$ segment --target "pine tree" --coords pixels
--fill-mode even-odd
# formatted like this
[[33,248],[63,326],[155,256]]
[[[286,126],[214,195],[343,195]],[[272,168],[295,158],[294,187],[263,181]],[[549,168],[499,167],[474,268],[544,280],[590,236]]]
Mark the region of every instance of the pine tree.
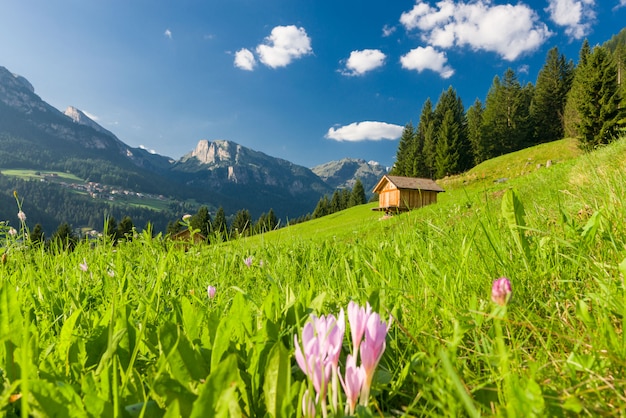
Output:
[[350,197],[349,206],[355,206],[363,204],[367,202],[364,187],[360,179],[357,178]]
[[190,225],[192,229],[200,231],[199,233],[208,238],[211,231],[211,218],[209,212],[208,207],[203,205],[198,210],[196,214],[194,214],[190,220]]
[[483,114],[483,142],[487,151],[486,159],[521,149],[529,144],[531,136],[529,111],[533,93],[531,85],[522,88],[513,70],[509,68],[505,73],[502,81],[496,76],[488,93]]
[[117,228],[116,234],[119,239],[123,239],[132,240],[133,233],[134,229],[134,225],[132,220],[129,216],[125,216],[120,222]]
[[442,120],[437,137],[436,157],[435,164],[437,178],[442,178],[448,175],[458,172],[459,156],[458,148],[459,138],[459,128],[458,124],[454,119],[453,111],[450,108],[445,114]]
[[578,64],[574,70],[574,74],[571,87],[567,96],[564,117],[564,136],[575,138],[580,137],[579,126],[581,119],[579,108],[583,99],[583,94],[585,79],[585,69],[591,50],[587,39],[585,39],[579,53],[579,60]]
[[391,171],[395,175],[406,176],[408,171],[412,169],[413,149],[413,145],[415,132],[412,123],[409,122],[404,128],[400,138],[396,155],[396,159]]
[[605,48],[599,46],[594,48],[581,72],[581,90],[577,109],[580,116],[578,126],[580,145],[583,149],[589,150],[613,141],[617,136],[620,128],[619,123],[624,116],[621,106],[621,97],[620,90],[617,80],[617,67],[612,57]]
[[212,225],[214,234],[217,234],[218,239],[223,240],[227,238],[227,233],[228,229],[226,216],[223,207],[220,206],[215,214],[215,218]]
[[43,243],[45,240],[43,228],[41,224],[37,223],[34,228],[30,232],[29,236],[31,243],[35,245],[39,245]]
[[252,221],[250,213],[247,209],[241,209],[236,213],[231,226],[231,236],[237,237],[240,236],[248,236],[252,226]]
[[75,247],[77,242],[77,238],[69,224],[66,221],[58,226],[57,230],[51,235],[50,243],[53,249],[59,251],[72,251]]
[[476,165],[487,159],[488,152],[487,145],[483,140],[482,128],[483,122],[483,113],[484,109],[480,100],[476,99],[473,105],[468,110],[466,114],[468,139],[472,148],[473,163]]
[[559,55],[558,48],[554,47],[547,54],[546,62],[538,74],[533,98],[530,109],[531,120],[533,125],[533,143],[549,142],[564,138],[564,117],[567,95],[571,87],[574,71],[574,65],[572,61],[567,62],[564,55]]
[[[453,169],[447,174],[454,174],[469,168],[472,164],[471,147],[467,138],[467,126],[465,116],[465,110],[461,98],[457,95],[455,90],[450,86],[447,90],[442,93],[433,113],[434,129],[437,143],[441,140],[440,135],[443,122],[446,117],[450,117],[455,126],[455,140],[454,144],[448,143],[454,155],[454,167],[448,167]],[[435,165],[438,164],[436,160],[441,157],[438,150],[446,147],[435,145],[436,154],[435,157]],[[440,175],[440,167],[436,167],[436,172]],[[451,116],[446,116],[449,111]]]
[[434,160],[434,155],[435,145],[433,131],[434,124],[433,119],[433,107],[430,98],[427,98],[423,106],[418,126],[415,132],[415,142],[414,146],[415,150],[411,176],[418,177],[431,177]]
[[324,195],[318,202],[317,206],[316,207],[313,212],[312,217],[314,219],[322,217],[328,215],[330,212],[330,203],[327,195]]

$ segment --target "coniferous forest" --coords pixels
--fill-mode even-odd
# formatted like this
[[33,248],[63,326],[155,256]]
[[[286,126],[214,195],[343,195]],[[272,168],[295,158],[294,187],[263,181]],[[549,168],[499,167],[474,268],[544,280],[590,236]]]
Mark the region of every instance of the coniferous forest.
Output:
[[539,72],[535,83],[521,84],[515,71],[509,68],[500,76],[495,76],[483,102],[479,98],[466,110],[461,99],[452,86],[442,92],[435,105],[429,97],[424,103],[416,126],[410,121],[404,128],[397,151],[395,164],[390,173],[396,175],[437,179],[465,171],[488,159],[535,145],[568,137],[578,138],[580,147],[585,150],[592,150],[612,142],[626,129],[626,86],[623,80],[626,67],[626,29],[601,46],[590,47],[586,39],[582,44],[577,63],[567,59],[555,46],[548,52],[545,63]]

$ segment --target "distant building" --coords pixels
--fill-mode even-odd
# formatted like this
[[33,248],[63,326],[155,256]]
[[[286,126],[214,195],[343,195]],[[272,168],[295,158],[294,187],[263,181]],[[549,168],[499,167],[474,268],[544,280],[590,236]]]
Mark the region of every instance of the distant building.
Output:
[[[188,228],[184,230],[172,235],[171,238],[172,240],[186,242],[191,242],[192,240],[191,232]],[[193,242],[196,244],[206,242],[206,237],[198,232],[193,235]]]
[[406,211],[419,208],[437,202],[437,194],[445,191],[434,181],[430,179],[383,175],[372,191],[379,195],[379,207],[373,210],[389,212]]

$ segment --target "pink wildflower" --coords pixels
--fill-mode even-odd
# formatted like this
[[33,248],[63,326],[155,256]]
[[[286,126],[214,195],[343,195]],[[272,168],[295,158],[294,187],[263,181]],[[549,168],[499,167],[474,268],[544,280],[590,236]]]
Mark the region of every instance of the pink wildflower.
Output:
[[370,389],[375,370],[381,358],[386,347],[386,336],[391,322],[391,318],[388,324],[381,320],[379,314],[374,312],[368,318],[365,331],[365,337],[360,347],[361,365],[364,375],[364,380],[361,392],[361,405],[367,406]]
[[83,262],[79,264],[79,268],[83,271],[85,272],[88,271],[88,265],[85,259],[83,259]]
[[253,258],[254,257],[250,256],[244,259],[244,263],[247,267],[251,267],[253,262]]
[[350,301],[348,305],[348,316],[352,338],[353,352],[355,359],[358,354],[359,346],[364,334],[366,325],[369,317],[372,311],[371,307],[368,302],[365,309],[353,301]]
[[25,222],[27,218],[24,212],[20,210],[17,215],[18,219],[22,222]]
[[507,305],[512,293],[512,289],[511,284],[509,279],[505,277],[497,278],[493,283],[492,290],[492,301],[501,306]]
[[215,297],[216,293],[216,289],[214,286],[210,285],[209,285],[207,289],[207,293],[209,298],[212,299]]
[[339,377],[346,396],[347,403],[345,412],[350,415],[354,415],[355,410],[364,380],[365,376],[362,366],[356,366],[356,357],[352,355],[347,355],[346,362],[345,379],[343,379],[339,373]]

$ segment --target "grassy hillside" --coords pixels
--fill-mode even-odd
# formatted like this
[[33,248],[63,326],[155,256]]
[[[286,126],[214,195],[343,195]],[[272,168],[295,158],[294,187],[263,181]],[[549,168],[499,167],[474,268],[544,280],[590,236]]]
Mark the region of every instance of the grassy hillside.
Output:
[[[122,416],[302,416],[302,396],[316,392],[294,357],[294,337],[303,345],[303,329],[311,314],[336,316],[352,302],[370,306],[389,326],[384,351],[357,416],[619,416],[626,413],[626,337],[623,332],[626,319],[626,138],[591,154],[580,155],[571,141],[557,141],[486,162],[464,175],[443,180],[438,204],[386,219],[369,204],[265,234],[212,246],[174,243],[143,235],[128,243],[79,246],[74,252],[55,254],[25,247],[4,229],[4,262],[0,268],[0,411],[8,415]],[[326,390],[341,395],[315,404],[317,414],[326,406],[329,416],[343,416],[347,399],[329,380]],[[511,280],[512,298],[502,307],[490,299],[493,280],[504,276]],[[339,357],[339,372],[345,373],[352,348],[350,333],[356,323],[346,318],[346,334]],[[215,286],[215,296],[207,296],[207,286]]]

